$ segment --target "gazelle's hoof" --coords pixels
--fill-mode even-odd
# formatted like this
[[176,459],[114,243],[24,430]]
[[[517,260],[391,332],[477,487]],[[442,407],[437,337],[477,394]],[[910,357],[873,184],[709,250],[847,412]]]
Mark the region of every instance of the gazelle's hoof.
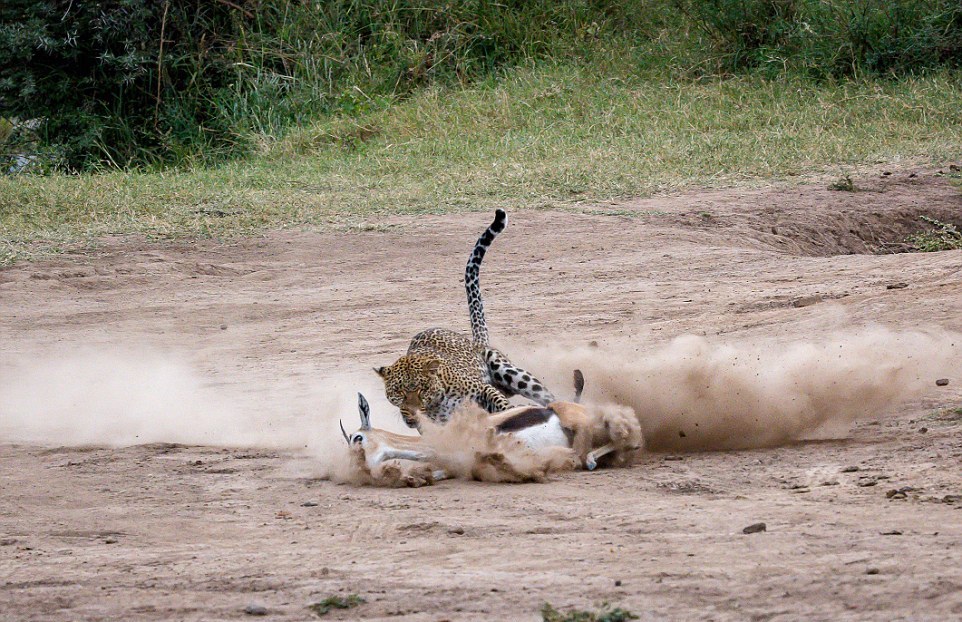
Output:
[[597,463],[594,458],[588,457],[585,462],[585,466],[587,470],[592,471],[597,467]]

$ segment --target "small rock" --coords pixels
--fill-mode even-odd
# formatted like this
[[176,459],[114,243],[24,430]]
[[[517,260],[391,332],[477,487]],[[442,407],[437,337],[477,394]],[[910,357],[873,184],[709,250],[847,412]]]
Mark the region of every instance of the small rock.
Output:
[[331,571],[328,567],[322,567],[320,570],[320,575],[325,576],[329,575]]
[[891,283],[886,285],[886,289],[888,290],[903,289],[908,287],[908,284],[903,282],[898,282],[896,283]]
[[810,306],[820,302],[824,299],[821,295],[813,295],[811,296],[807,296],[796,299],[792,302],[792,306],[796,308],[800,308]]
[[798,488],[793,488],[792,491],[793,494],[800,494],[809,493],[811,492],[810,488],[806,487],[800,487]]
[[923,433],[923,434],[928,432],[928,428],[926,427],[920,427],[918,431],[919,433]]
[[448,531],[449,534],[462,535],[466,532],[465,531],[463,527],[458,526],[456,527],[450,528]]
[[904,491],[893,489],[886,492],[886,498],[893,499],[903,499],[908,498]]
[[917,177],[917,173],[913,172],[908,175],[909,178],[913,178]]
[[948,494],[942,497],[942,502],[948,504],[953,504],[962,501],[962,495]]
[[942,379],[937,379],[935,383],[937,385],[935,386],[943,387],[948,385],[949,383],[949,379],[947,378],[940,378]]
[[875,478],[861,478],[856,484],[857,486],[862,487],[867,487],[876,486],[878,482]]
[[17,543],[17,539],[13,538],[3,538],[5,539],[0,539],[0,546],[9,546]]
[[847,473],[858,472],[861,468],[857,466],[848,466],[841,469],[842,474],[843,473]]
[[871,567],[866,570],[866,574],[869,575],[878,575],[879,573],[879,569],[874,567]]
[[115,538],[111,537],[108,537],[104,539],[104,543],[107,544],[113,544],[118,542],[119,541]]
[[670,455],[663,458],[664,461],[680,461],[684,460],[684,456]]
[[267,615],[268,611],[265,606],[254,604],[248,604],[244,609],[244,613],[248,615],[255,616],[263,616]]
[[614,585],[617,587],[621,587],[622,585],[622,581],[620,580],[615,580]]
[[891,171],[883,171],[882,174],[882,176],[889,176],[892,174]]
[[960,171],[960,167],[958,165],[954,164],[950,164],[949,168],[950,168],[951,171],[956,172]]
[[319,504],[318,503],[314,501],[306,501],[301,504],[302,507],[315,507]]
[[828,480],[830,481],[825,481],[820,484],[822,486],[836,486],[840,483],[836,480]]
[[880,536],[881,535],[894,535],[898,536],[899,535],[903,535],[903,534],[902,530],[892,530],[885,532],[881,532]]
[[589,346],[591,347],[595,347],[595,348],[599,347],[599,343],[597,340],[593,340],[589,342]]
[[228,326],[225,324],[221,324],[219,328],[221,329],[219,330],[227,330]]
[[742,530],[743,534],[752,534],[766,531],[768,526],[763,522],[748,525]]

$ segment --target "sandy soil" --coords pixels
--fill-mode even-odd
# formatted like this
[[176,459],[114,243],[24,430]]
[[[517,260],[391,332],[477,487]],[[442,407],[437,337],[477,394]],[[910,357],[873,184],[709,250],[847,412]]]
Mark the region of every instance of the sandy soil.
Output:
[[[314,620],[306,605],[332,595],[360,594],[367,603],[348,611],[331,611],[324,619],[469,620],[536,620],[541,606],[592,608],[606,601],[652,620],[948,620],[962,617],[962,415],[938,409],[962,405],[958,369],[950,385],[855,426],[846,438],[763,450],[649,455],[632,469],[562,475],[545,484],[507,486],[455,481],[416,491],[354,488],[311,477],[311,459],[294,448],[246,449],[155,443],[122,448],[0,444],[0,620],[211,620],[248,618],[243,608],[256,603],[274,620]],[[641,353],[685,332],[725,339],[805,340],[851,325],[962,330],[962,252],[892,254],[921,213],[959,222],[962,193],[931,171],[897,171],[891,176],[857,180],[861,193],[832,192],[816,186],[714,191],[563,211],[517,211],[485,262],[482,278],[492,336],[521,364],[530,348],[550,341],[636,344]],[[433,325],[466,328],[461,272],[467,253],[489,214],[392,218],[369,230],[334,233],[281,232],[238,242],[161,243],[125,238],[107,239],[95,250],[0,270],[0,372],[8,372],[29,357],[98,346],[178,353],[220,392],[265,405],[268,416],[310,412],[314,396],[352,378],[377,388],[370,367],[392,362],[415,331]],[[744,526],[765,522],[768,530],[746,536]],[[305,437],[334,430],[301,430]]]

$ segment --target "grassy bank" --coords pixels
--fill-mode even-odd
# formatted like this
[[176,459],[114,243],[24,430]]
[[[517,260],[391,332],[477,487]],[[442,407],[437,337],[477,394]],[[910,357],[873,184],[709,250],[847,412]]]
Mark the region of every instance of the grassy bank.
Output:
[[512,70],[499,79],[464,88],[427,88],[402,102],[358,115],[322,117],[275,140],[263,139],[256,156],[213,168],[151,172],[111,172],[70,176],[0,177],[0,259],[9,262],[41,249],[111,233],[141,233],[150,236],[228,236],[272,228],[307,226],[351,227],[386,214],[460,211],[505,206],[562,206],[580,202],[622,198],[700,186],[727,185],[851,170],[860,166],[914,160],[934,162],[954,161],[962,150],[962,76],[949,72],[922,78],[828,82],[742,77],[698,81],[642,78],[612,69],[542,66]]

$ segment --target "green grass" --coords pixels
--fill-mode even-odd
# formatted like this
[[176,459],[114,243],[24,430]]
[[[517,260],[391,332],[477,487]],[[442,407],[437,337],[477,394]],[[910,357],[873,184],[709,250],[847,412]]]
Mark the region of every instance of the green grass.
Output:
[[921,252],[933,252],[962,249],[962,234],[955,225],[922,215],[920,219],[927,224],[927,229],[910,236],[907,241],[912,247]]
[[597,611],[571,609],[565,612],[560,612],[549,603],[545,603],[541,608],[542,622],[625,622],[638,619],[638,616],[629,611],[619,608],[611,609],[609,605],[605,604]]
[[365,599],[355,594],[351,594],[346,597],[336,596],[331,596],[310,605],[307,608],[320,618],[335,609],[351,609],[367,602]]
[[589,67],[537,66],[513,70],[500,77],[467,88],[427,88],[402,101],[357,116],[321,118],[278,139],[254,137],[260,143],[257,156],[217,167],[146,172],[115,171],[98,174],[0,177],[0,262],[8,263],[72,243],[88,243],[105,234],[142,234],[152,237],[210,236],[220,238],[279,228],[370,228],[386,215],[488,210],[495,206],[551,208],[709,186],[750,184],[852,170],[868,165],[912,161],[941,163],[956,158],[962,149],[962,74],[949,72],[920,78],[817,83],[789,78],[771,81],[755,77],[697,80],[635,76],[617,62],[600,59]]

